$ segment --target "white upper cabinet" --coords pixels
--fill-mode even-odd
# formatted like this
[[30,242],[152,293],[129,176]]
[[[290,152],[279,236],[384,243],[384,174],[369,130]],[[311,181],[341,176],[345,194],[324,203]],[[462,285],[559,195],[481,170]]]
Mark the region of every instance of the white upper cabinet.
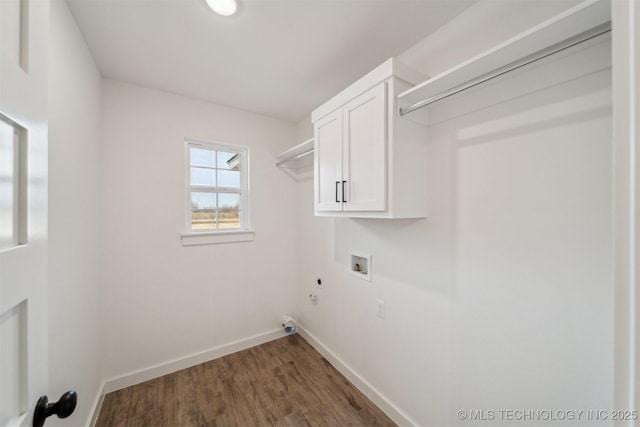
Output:
[[427,139],[425,126],[399,117],[395,97],[399,93],[425,78],[390,59],[313,112],[315,150],[314,167],[314,190],[315,212],[317,216],[337,216],[383,218],[418,218],[427,216],[426,174]]

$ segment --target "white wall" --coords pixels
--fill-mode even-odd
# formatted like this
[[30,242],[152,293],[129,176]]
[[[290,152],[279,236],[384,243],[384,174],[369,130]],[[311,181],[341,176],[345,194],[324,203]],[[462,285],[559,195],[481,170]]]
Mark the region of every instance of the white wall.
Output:
[[481,0],[464,11],[453,20],[444,25],[431,35],[427,37],[398,56],[398,60],[428,76],[434,76],[481,52],[494,46],[581,2],[581,0]]
[[[578,71],[580,63],[570,60],[526,73],[466,95],[461,101],[442,102],[431,114],[439,119],[430,129],[428,167],[429,219],[417,220],[374,220],[313,217],[312,182],[299,183],[299,319],[307,331],[411,421],[419,425],[471,425],[475,422],[457,420],[457,410],[546,409],[611,409],[613,393],[612,166],[610,69],[603,70],[544,90],[494,103],[487,101],[491,93],[509,93],[515,81],[521,86],[560,71]],[[456,47],[492,28],[491,34],[512,25],[513,9],[505,4],[502,16],[496,8],[471,34],[465,30],[468,16],[442,30],[456,35]],[[372,283],[350,276],[346,263],[350,249],[372,254]],[[423,59],[433,70],[450,59],[434,55]],[[376,318],[376,298],[386,301],[386,320]],[[608,58],[607,43],[583,53]],[[298,139],[302,140],[309,128],[300,123]],[[318,305],[310,304],[308,293],[318,294]],[[323,278],[323,288],[314,286],[316,274]],[[476,104],[477,108],[462,114],[460,108]],[[514,425],[497,417],[491,424]],[[562,426],[567,421],[545,422]],[[422,46],[434,46],[428,39]],[[467,49],[466,57],[477,53]],[[551,5],[549,15],[557,12]]]
[[103,343],[102,336],[100,278],[98,265],[99,227],[101,216],[99,193],[101,76],[64,1],[55,0],[51,2],[50,16],[49,125],[49,341],[50,386],[47,394],[51,401],[56,401],[61,394],[71,389],[76,390],[79,396],[77,409],[70,419],[63,421],[52,416],[46,424],[70,424],[79,425],[87,423],[92,406],[99,392],[102,379]]
[[[280,328],[282,314],[291,311],[295,303],[296,249],[295,182],[275,166],[274,156],[295,144],[295,126],[287,122],[106,79],[103,84],[102,215],[102,269],[106,334],[105,377],[110,379]],[[251,215],[256,234],[254,242],[182,247],[180,235],[184,227],[184,140],[188,138],[250,146]]]

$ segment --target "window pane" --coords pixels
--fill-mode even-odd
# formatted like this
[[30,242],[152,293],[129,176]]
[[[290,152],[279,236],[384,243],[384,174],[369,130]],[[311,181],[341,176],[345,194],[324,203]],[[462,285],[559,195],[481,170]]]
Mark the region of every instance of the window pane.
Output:
[[192,192],[191,195],[192,223],[192,229],[205,229],[216,228],[217,197],[217,193]]
[[236,153],[232,153],[228,152],[218,151],[217,168],[222,169],[240,170],[240,155]]
[[215,186],[215,169],[206,169],[202,168],[192,167],[191,170],[191,186]]
[[15,185],[14,156],[14,128],[0,119],[0,249],[4,249],[14,246],[15,242],[14,230],[15,196],[14,191]]
[[218,180],[218,187],[225,187],[240,188],[240,171],[217,170]]
[[190,158],[191,166],[215,167],[215,151],[203,149],[194,148],[190,148]]
[[239,212],[240,194],[234,193],[218,193],[219,219],[218,227],[222,229],[225,228],[239,228],[240,226]]

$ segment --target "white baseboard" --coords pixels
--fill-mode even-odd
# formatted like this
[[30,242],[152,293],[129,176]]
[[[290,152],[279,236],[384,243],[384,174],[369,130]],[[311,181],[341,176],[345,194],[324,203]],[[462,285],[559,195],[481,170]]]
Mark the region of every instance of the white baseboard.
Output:
[[102,382],[101,386],[95,398],[90,413],[90,417],[87,426],[90,427],[94,427],[96,424],[98,415],[100,411],[105,395],[105,382]]
[[418,425],[392,403],[382,394],[361,377],[322,343],[306,330],[302,326],[298,325],[298,333],[321,354],[341,373],[384,412],[389,417],[400,426],[414,426]]
[[103,389],[103,395],[115,391],[150,380],[184,369],[255,346],[286,336],[286,334],[282,329],[278,329],[220,346],[201,352],[160,364],[105,381]]

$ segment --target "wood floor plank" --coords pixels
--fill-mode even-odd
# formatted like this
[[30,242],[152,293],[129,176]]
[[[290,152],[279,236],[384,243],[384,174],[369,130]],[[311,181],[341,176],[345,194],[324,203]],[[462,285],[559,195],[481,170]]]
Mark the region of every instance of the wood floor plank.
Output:
[[310,427],[312,426],[300,410],[297,410],[278,420],[274,425],[278,427]]
[[[179,397],[176,390],[176,375],[166,375],[162,377],[164,389],[164,399],[162,403],[163,411],[163,416],[161,420],[159,420],[162,426],[171,426],[173,421],[175,424],[174,414],[176,413],[179,402]],[[134,387],[142,386],[143,384]]]
[[155,426],[243,427],[250,426],[278,427],[331,426],[396,426],[393,422],[301,337],[295,334],[121,390],[106,395],[96,423],[96,427]]

